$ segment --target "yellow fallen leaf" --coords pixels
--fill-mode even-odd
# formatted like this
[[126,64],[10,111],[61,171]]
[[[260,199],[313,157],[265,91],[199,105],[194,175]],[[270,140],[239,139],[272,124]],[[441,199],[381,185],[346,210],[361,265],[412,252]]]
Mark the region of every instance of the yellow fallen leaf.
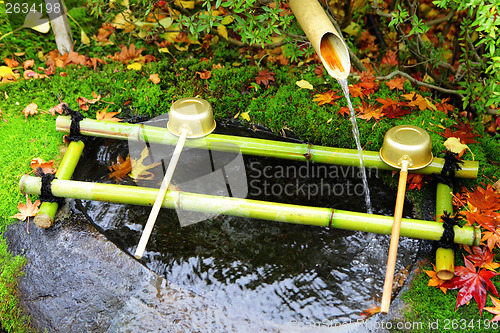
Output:
[[444,147],[445,145],[446,149],[454,153],[458,154],[467,149],[471,152],[473,160],[474,160],[474,155],[470,149],[466,144],[461,143],[459,138],[454,137],[450,137],[444,142]]
[[239,115],[245,120],[249,122],[250,122],[249,112],[250,112],[251,111],[245,112],[244,112]]
[[192,1],[187,1],[175,0],[174,3],[176,5],[182,7],[180,8],[190,9],[194,9],[195,7],[195,1],[191,0]]
[[142,69],[142,65],[141,64],[136,62],[136,63],[129,64],[127,67],[127,69],[136,70],[140,70]]
[[173,19],[170,17],[166,17],[158,21],[158,22],[162,27],[166,29],[171,27],[173,23]]
[[81,40],[82,44],[86,45],[90,45],[90,40],[86,33],[82,30],[81,31]]
[[154,84],[158,84],[161,80],[159,76],[159,74],[151,74],[149,77],[149,78]]
[[167,47],[163,47],[165,48],[161,48],[157,50],[161,53],[167,53],[171,54],[168,48]]
[[217,28],[218,33],[219,35],[227,40],[228,39],[228,35],[227,28],[223,25],[219,25]]
[[8,74],[13,74],[13,73],[12,69],[7,66],[0,66],[0,79],[4,76]]
[[302,80],[296,82],[297,85],[301,88],[309,89],[312,90],[314,89],[312,85],[307,81],[302,79]]

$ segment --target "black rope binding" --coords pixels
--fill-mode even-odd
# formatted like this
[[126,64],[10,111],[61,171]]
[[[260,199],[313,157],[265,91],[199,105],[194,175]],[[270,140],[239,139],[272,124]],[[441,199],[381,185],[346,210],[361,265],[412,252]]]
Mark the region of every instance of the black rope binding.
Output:
[[70,127],[70,134],[65,137],[66,141],[70,142],[75,141],[83,141],[84,137],[80,132],[80,121],[84,119],[84,117],[80,112],[70,109],[65,103],[63,106],[63,110],[64,110],[66,114],[70,115],[72,120]]
[[60,197],[57,197],[52,194],[51,185],[52,181],[55,179],[55,175],[51,173],[44,173],[42,168],[38,167],[35,171],[35,175],[41,178],[41,193],[39,197],[41,202],[56,202],[60,207],[64,202],[64,198]]
[[451,188],[453,187],[453,183],[455,178],[455,172],[461,169],[461,164],[465,163],[457,157],[457,154],[447,150],[444,158],[444,164],[440,174],[434,174],[435,179],[439,182],[445,184]]
[[439,241],[437,241],[437,248],[446,248],[456,250],[456,245],[454,242],[455,234],[454,230],[454,226],[457,225],[458,219],[457,215],[451,217],[450,214],[445,211],[443,216],[441,218],[443,222],[444,231]]

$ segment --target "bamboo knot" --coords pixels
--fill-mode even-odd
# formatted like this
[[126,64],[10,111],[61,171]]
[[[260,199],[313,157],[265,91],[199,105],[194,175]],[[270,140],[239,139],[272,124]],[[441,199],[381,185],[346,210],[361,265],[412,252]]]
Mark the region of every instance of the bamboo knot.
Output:
[[313,145],[312,144],[308,144],[307,151],[307,152],[302,155],[304,156],[306,160],[312,160],[313,156],[312,149],[313,149]]

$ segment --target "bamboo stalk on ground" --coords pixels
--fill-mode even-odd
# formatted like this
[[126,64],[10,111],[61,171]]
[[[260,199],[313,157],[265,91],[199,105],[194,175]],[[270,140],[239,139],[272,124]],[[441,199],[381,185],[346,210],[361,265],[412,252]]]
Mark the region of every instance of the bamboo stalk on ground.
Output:
[[[163,208],[172,208],[198,212],[214,213],[282,222],[327,227],[385,234],[390,234],[392,229],[393,217],[316,207],[286,204],[228,197],[224,197],[169,190],[162,204]],[[137,205],[152,206],[158,193],[158,189],[124,185],[105,184],[55,179],[52,183],[52,192],[57,196],[87,200],[94,200]],[[400,236],[432,240],[439,240],[444,230],[443,226],[433,221],[427,221],[412,219],[402,219]],[[470,227],[461,227],[455,226],[455,244],[478,245],[481,237],[480,230]],[[20,182],[21,192],[31,194],[40,194],[41,178],[24,175]]]
[[[300,161],[309,161],[317,163],[332,164],[348,166],[360,166],[358,150],[320,146],[307,144],[300,144],[263,139],[213,134],[211,134],[203,138],[186,141],[186,147],[195,147],[203,149],[232,152],[258,156],[279,158]],[[80,122],[80,132],[85,135],[139,141],[162,144],[173,145],[177,144],[177,137],[168,132],[166,128],[138,124],[120,123],[85,119]],[[388,165],[379,158],[379,152],[363,151],[363,156],[366,168],[395,171],[399,170]],[[462,169],[457,171],[455,176],[461,178],[476,178],[478,173],[478,161],[464,161]],[[439,174],[444,164],[444,158],[434,158],[431,164],[424,168],[411,171],[420,174]],[[58,131],[70,133],[71,118],[67,116],[59,116],[56,121],[56,127]]]
[[[71,178],[80,158],[84,148],[84,143],[81,141],[72,141],[69,145],[55,175],[56,179],[69,180]],[[40,209],[34,219],[34,224],[41,228],[48,228],[53,225],[54,218],[58,208],[58,204],[55,202],[43,202],[40,207]]]
[[[436,276],[442,280],[451,280],[454,276],[454,253],[453,249],[445,248],[438,248],[436,251]],[[451,214],[453,211],[452,197],[453,198],[452,190],[449,186],[442,183],[438,183],[436,189],[436,221],[438,222],[444,214],[444,212]]]

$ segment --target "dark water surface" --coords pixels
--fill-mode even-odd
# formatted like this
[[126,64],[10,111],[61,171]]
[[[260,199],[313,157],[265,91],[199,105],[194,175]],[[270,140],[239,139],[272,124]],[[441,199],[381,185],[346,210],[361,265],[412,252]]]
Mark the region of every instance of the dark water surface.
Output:
[[[175,283],[224,305],[233,306],[253,315],[278,323],[309,322],[343,323],[360,319],[359,314],[381,298],[390,236],[221,215],[188,214],[162,208],[142,260],[147,267]],[[234,153],[213,153],[209,157],[207,150],[185,149],[182,154],[172,182],[175,187],[185,191],[226,196],[231,195],[260,200],[362,212],[366,211],[361,179],[356,177],[357,169],[351,168],[241,155]],[[93,201],[82,201],[82,209],[107,237],[125,251],[133,255],[151,208]],[[137,160],[145,145],[114,140],[93,138],[89,140],[73,178],[77,180],[114,183],[108,176],[108,168],[118,155],[125,157],[129,154]],[[397,195],[379,180],[373,169],[368,175],[374,214],[392,215]],[[156,175],[155,179],[134,181],[128,177],[119,184],[158,187],[174,147],[166,146],[150,146],[150,155],[143,160],[145,165],[162,160],[167,161],[149,171]],[[417,254],[419,241],[401,237],[396,271],[413,264]],[[262,131],[253,131],[231,126],[218,126],[217,133],[282,140]],[[411,217],[412,205],[406,201],[403,217]],[[182,228],[180,224],[192,224]]]

